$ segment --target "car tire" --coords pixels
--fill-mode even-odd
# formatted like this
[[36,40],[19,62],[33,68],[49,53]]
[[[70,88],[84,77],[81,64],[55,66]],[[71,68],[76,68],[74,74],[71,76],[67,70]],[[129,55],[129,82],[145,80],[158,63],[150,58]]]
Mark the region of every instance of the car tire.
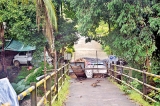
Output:
[[14,66],[19,67],[20,66],[20,62],[16,60],[15,62],[14,60]]

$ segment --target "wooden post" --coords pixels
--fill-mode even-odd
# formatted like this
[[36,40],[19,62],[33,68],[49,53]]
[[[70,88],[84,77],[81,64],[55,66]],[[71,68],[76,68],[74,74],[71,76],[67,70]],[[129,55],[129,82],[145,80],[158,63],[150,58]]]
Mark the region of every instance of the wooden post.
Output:
[[108,68],[110,78],[111,76],[111,63],[108,63]]
[[57,95],[56,101],[57,99],[58,101],[58,71],[56,71],[55,79],[56,89],[55,95],[56,93]]
[[52,98],[51,100],[52,96],[51,87],[51,74],[50,77],[46,82],[46,90],[49,91],[50,91],[50,92],[47,97],[47,101],[49,102],[49,106],[52,106],[51,102]]
[[147,81],[146,74],[144,72],[146,72],[146,70],[143,70],[143,98],[145,99],[145,96],[144,95],[146,95],[146,86],[144,85]]
[[[67,65],[66,68],[65,72],[66,71],[67,71],[67,75],[69,75],[69,65]],[[84,66],[84,68],[85,68],[85,67]]]
[[114,78],[114,67],[111,62],[111,69],[112,77],[114,80],[113,76]]
[[37,106],[37,92],[36,83],[34,82],[30,84],[32,85],[30,86],[35,86],[35,88],[31,93],[31,106]]
[[[121,67],[120,69],[121,75],[121,77],[120,75],[122,82],[123,80],[123,74],[122,76],[123,72],[123,68]],[[120,61],[120,66],[123,66],[122,63],[122,61]]]
[[[116,74],[117,68],[115,64],[113,68],[114,68],[114,77],[117,78],[117,72]],[[115,80],[116,82],[116,79]]]
[[62,67],[60,70],[60,75],[61,79],[60,84],[62,88],[63,79],[62,74]]
[[63,83],[65,80],[65,73],[64,69],[65,71],[64,66],[62,70],[62,75],[64,75],[63,78]]
[[112,70],[111,66],[112,68],[111,63],[109,63],[109,69],[110,77],[112,77],[112,73],[111,68]]
[[129,81],[128,79],[129,83],[132,82],[132,78],[131,80],[132,74],[132,70],[129,70]]
[[106,66],[107,76],[109,75],[108,65],[109,64],[105,62]]

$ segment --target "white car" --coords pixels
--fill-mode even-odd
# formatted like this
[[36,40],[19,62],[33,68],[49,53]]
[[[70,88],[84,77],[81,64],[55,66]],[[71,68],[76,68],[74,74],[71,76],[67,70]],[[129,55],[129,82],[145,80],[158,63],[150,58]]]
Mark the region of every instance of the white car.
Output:
[[20,52],[16,55],[14,57],[13,62],[14,66],[19,66],[21,64],[28,64],[29,65],[32,59],[32,52],[30,51],[26,51],[28,52]]

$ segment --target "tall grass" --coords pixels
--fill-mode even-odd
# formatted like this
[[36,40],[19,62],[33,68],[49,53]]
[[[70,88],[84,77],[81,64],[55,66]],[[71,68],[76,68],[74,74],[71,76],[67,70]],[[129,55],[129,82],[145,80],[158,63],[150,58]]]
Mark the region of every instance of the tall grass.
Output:
[[69,92],[69,88],[70,84],[68,80],[71,78],[68,76],[66,76],[67,79],[64,84],[61,90],[58,95],[58,100],[54,102],[55,103],[51,106],[63,106],[64,102],[65,101],[67,96]]
[[129,94],[129,98],[135,101],[140,104],[142,104],[139,106],[155,106],[151,104],[150,104],[143,99],[141,95],[134,91],[133,90],[131,94]]

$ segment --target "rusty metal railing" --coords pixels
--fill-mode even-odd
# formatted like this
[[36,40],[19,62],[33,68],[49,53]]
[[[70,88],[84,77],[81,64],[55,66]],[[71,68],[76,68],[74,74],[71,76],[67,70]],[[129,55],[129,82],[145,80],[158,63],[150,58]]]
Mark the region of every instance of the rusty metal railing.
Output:
[[[110,77],[126,85],[134,90],[143,96],[143,98],[149,100],[153,102],[159,102],[157,101],[156,100],[152,98],[147,95],[147,87],[158,92],[160,91],[160,88],[157,88],[151,85],[147,84],[147,76],[149,76],[160,79],[160,75],[156,75],[148,72],[145,71],[147,70],[140,70],[129,67],[123,66],[122,65],[110,64],[110,68],[108,69]],[[123,79],[124,79],[123,77],[129,78],[128,79],[129,82],[133,81],[137,81],[140,85],[141,83],[143,87],[142,91],[138,90],[138,89],[133,87],[130,83],[125,82]],[[137,79],[132,77],[132,71],[134,71],[138,72],[142,74],[142,81],[141,81]],[[124,73],[124,70],[128,70],[129,75]],[[122,71],[117,71],[118,68],[122,69],[120,70]],[[117,76],[118,74],[120,77],[119,79]]]

